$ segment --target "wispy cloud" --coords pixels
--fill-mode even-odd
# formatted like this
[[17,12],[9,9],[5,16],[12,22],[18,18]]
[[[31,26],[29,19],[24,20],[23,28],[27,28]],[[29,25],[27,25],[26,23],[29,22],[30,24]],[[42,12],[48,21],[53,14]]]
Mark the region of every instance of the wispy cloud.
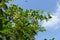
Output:
[[[57,8],[53,14],[54,15],[50,15],[52,16],[51,20],[50,18],[48,22],[47,22],[44,20],[42,25],[47,28],[54,28],[54,29],[58,28],[58,23],[60,23],[60,3],[58,1],[57,3]],[[56,27],[56,25],[57,25],[57,26]]]

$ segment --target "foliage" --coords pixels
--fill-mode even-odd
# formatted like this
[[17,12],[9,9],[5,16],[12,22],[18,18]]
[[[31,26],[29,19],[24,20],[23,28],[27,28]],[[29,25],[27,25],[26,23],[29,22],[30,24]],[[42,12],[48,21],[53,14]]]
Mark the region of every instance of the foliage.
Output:
[[26,9],[25,12],[20,6],[19,8],[16,4],[15,6],[14,4],[9,7],[5,4],[9,2],[9,1],[13,1],[11,0],[0,0],[0,37],[1,35],[0,39],[3,40],[4,37],[6,40],[34,40],[34,36],[38,33],[37,32],[41,31],[40,32],[46,31],[43,26],[42,28],[38,23],[38,20],[43,21],[41,20],[46,20],[46,21],[51,18],[50,13],[48,11],[46,16],[45,14],[44,16],[44,11],[35,10],[29,9],[31,10]]

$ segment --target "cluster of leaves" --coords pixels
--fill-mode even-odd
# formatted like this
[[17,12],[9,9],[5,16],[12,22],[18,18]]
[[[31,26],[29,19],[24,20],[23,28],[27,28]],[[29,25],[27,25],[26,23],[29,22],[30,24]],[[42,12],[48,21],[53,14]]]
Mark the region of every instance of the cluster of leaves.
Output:
[[[4,36],[6,40],[34,40],[34,36],[38,33],[37,32],[41,31],[42,32],[47,30],[43,29],[45,28],[40,26],[39,27],[38,20],[42,20],[40,21],[45,20],[46,20],[46,21],[51,18],[50,13],[48,11],[46,16],[45,14],[44,16],[44,11],[34,10],[30,9],[30,10],[25,9],[27,10],[24,10],[20,7],[16,6],[18,5],[12,5],[8,8],[9,7],[5,4],[7,3],[11,0],[0,0],[0,34],[3,38]],[[1,38],[0,37],[0,39],[1,39]]]

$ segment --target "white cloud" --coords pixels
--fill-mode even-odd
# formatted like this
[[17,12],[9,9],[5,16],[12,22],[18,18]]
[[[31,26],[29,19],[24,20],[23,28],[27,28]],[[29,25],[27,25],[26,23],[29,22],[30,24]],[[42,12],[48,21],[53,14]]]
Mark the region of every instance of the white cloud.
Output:
[[60,19],[60,3],[58,1],[57,3],[57,8],[55,12],[55,16],[58,16]]
[[49,21],[46,22],[44,19],[43,23],[43,26],[50,27],[51,27],[58,23],[59,22],[59,18],[56,16],[52,16],[51,20],[50,18]]
[[42,25],[47,28],[54,28],[55,29],[59,27],[55,25],[59,25],[57,24],[60,23],[60,3],[57,3],[57,8],[55,12],[53,13],[54,15],[53,14],[51,19],[48,20],[50,21],[47,22],[44,20]]

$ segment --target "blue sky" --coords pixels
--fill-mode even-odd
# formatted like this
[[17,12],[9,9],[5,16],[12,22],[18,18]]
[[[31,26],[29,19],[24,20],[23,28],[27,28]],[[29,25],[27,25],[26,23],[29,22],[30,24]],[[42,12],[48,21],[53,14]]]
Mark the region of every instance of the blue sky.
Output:
[[25,10],[26,9],[32,9],[36,10],[37,9],[46,11],[44,12],[49,12],[47,11],[51,12],[52,19],[51,19],[47,22],[44,20],[42,25],[46,28],[47,31],[45,32],[39,32],[38,35],[35,36],[36,39],[34,40],[43,40],[44,38],[48,38],[49,39],[53,37],[56,39],[54,40],[59,40],[60,38],[60,34],[59,36],[60,32],[60,20],[59,22],[60,18],[60,3],[59,2],[60,0],[28,0],[28,2],[24,2],[24,0],[17,0],[12,3],[15,4],[21,7]]
[[37,9],[42,10],[40,9],[47,11],[54,11],[54,8],[55,10],[57,0],[28,0],[28,2],[24,2],[24,0],[18,0],[16,1],[12,4],[16,4],[24,9]]

